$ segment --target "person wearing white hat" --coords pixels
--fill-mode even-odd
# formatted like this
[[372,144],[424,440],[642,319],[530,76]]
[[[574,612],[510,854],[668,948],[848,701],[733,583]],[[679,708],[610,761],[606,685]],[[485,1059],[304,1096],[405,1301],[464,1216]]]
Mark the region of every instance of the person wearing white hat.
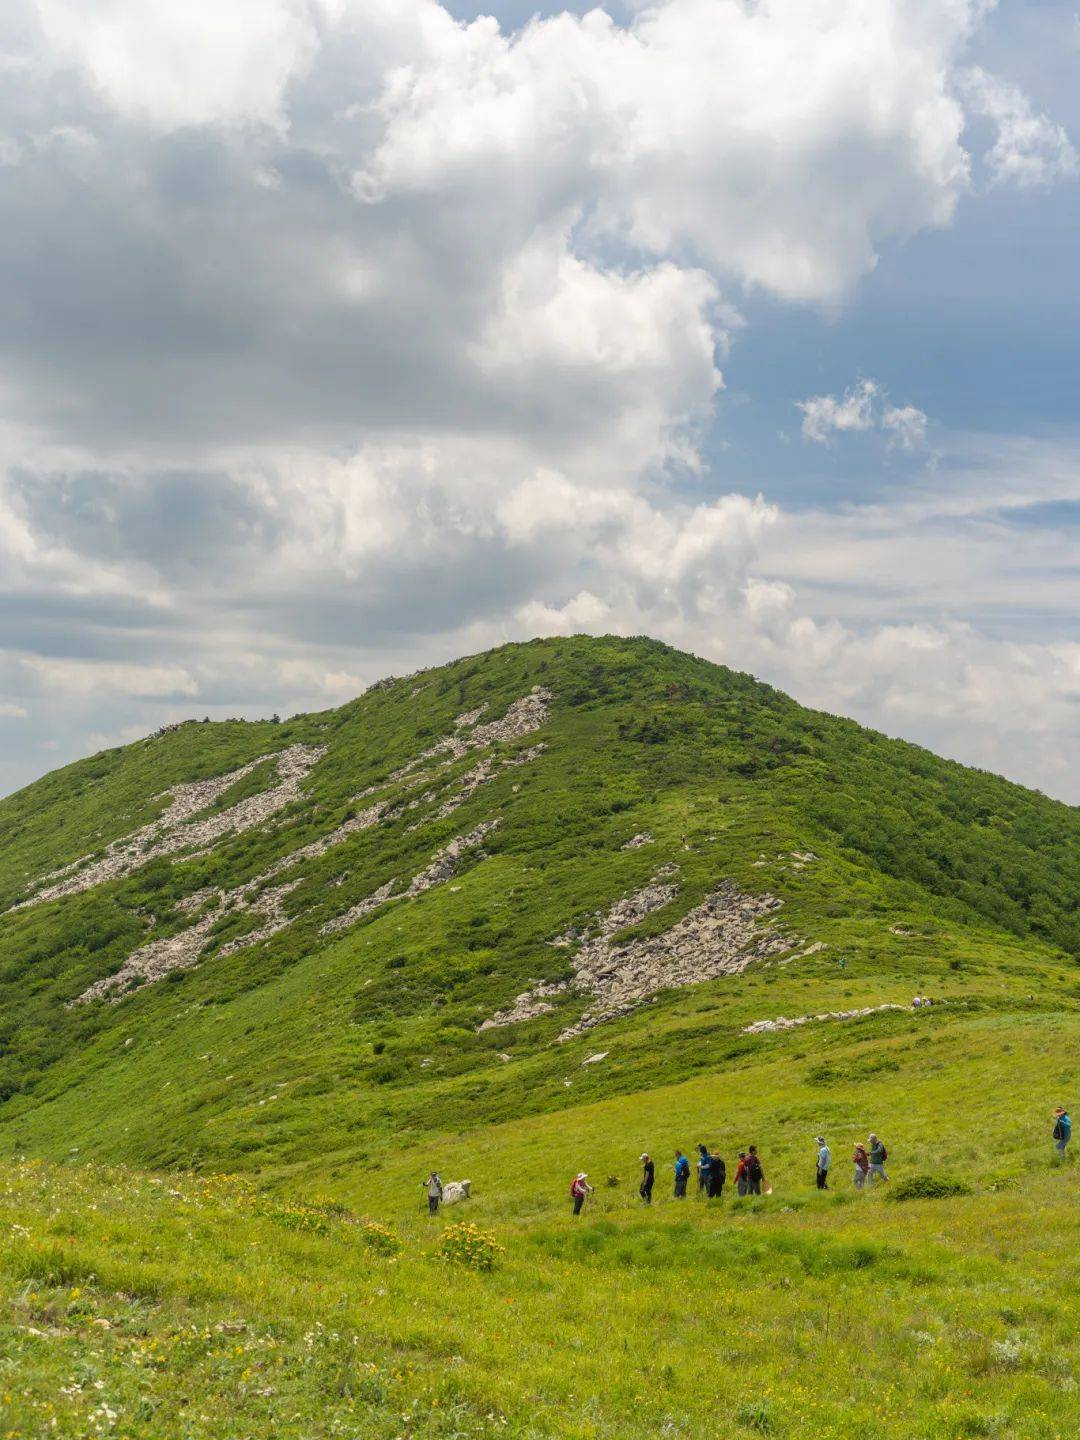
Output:
[[573,1201],[573,1214],[576,1216],[580,1214],[587,1196],[593,1193],[594,1187],[588,1184],[586,1172],[578,1172],[570,1187],[570,1195]]
[[639,1193],[644,1203],[651,1204],[651,1200],[655,1177],[655,1165],[647,1153],[643,1153],[641,1157],[642,1167],[642,1179],[639,1189]]

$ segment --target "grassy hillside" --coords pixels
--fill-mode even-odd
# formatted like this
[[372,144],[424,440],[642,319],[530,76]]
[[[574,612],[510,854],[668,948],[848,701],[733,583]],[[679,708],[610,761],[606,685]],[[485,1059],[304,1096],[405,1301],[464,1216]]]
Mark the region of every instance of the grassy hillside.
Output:
[[[1070,1101],[1080,1027],[1080,812],[799,705],[763,684],[646,640],[578,639],[512,646],[379,686],[340,710],[275,723],[190,724],[60,771],[0,804],[0,1267],[7,1309],[0,1339],[0,1434],[689,1436],[711,1415],[736,1433],[846,1435],[859,1423],[899,1436],[1066,1435],[1075,1402],[1075,1260],[1067,1240],[1077,1172],[1050,1164],[1051,1107]],[[763,1202],[677,1205],[667,1197],[669,1153],[701,1139],[727,1155],[756,1139],[776,1193]],[[490,1275],[449,1266],[436,1254],[443,1225],[420,1216],[420,1181],[432,1165],[475,1184],[466,1214],[505,1247]],[[872,1126],[887,1137],[897,1180],[934,1173],[970,1193],[901,1203],[851,1192],[847,1155]],[[633,1183],[643,1147],[659,1157],[663,1203],[641,1215]],[[834,1195],[813,1191],[813,1137],[824,1127],[838,1161]],[[571,1227],[565,1190],[579,1165],[599,1184],[590,1216]],[[393,1254],[373,1249],[367,1219],[391,1225]]]
[[[194,724],[65,769],[0,804],[0,892],[10,907],[46,891],[51,873],[86,856],[88,866],[165,811],[171,786],[222,775],[220,791],[188,824],[215,816],[278,783],[273,763],[242,767],[299,746],[320,757],[266,823],[131,864],[127,874],[0,916],[0,1146],[61,1156],[71,1152],[142,1164],[192,1163],[280,1171],[320,1152],[351,1166],[389,1133],[424,1133],[436,1104],[447,1125],[484,1123],[672,1080],[773,1049],[784,1037],[740,1033],[758,1019],[904,1002],[923,990],[964,1009],[1022,1004],[1055,1013],[1080,999],[1074,957],[1080,877],[1080,819],[1076,810],[799,706],[766,686],[646,640],[578,639],[513,646],[375,689],[341,710],[273,724]],[[676,864],[678,896],[627,933],[664,933],[722,882],[782,900],[777,924],[814,954],[694,988],[661,991],[649,1007],[561,1047],[548,1043],[587,1008],[573,993],[554,998],[554,1012],[524,1024],[480,1032],[477,1027],[533,982],[565,978],[572,949],[549,943]],[[117,971],[137,947],[186,934],[202,914],[209,936],[196,965],[87,1004],[69,1003]],[[432,758],[393,778],[482,706],[480,726],[497,720],[540,685],[550,695],[542,725],[517,739]],[[453,881],[377,907],[344,930],[321,931],[393,880],[400,891],[447,845],[495,819],[499,826],[461,855]],[[253,906],[281,885],[281,931],[252,946],[241,943],[265,919]],[[376,805],[386,807],[379,821],[300,859]],[[587,1052],[618,1043],[617,1056],[563,1085]],[[230,895],[253,883],[240,909],[214,908],[213,890]],[[463,782],[486,757],[493,773],[473,788]],[[652,843],[621,848],[645,831]]]
[[[714,1075],[417,1145],[387,1145],[381,1170],[361,1165],[328,1196],[317,1176],[286,1198],[229,1177],[143,1174],[28,1162],[0,1166],[0,1434],[161,1436],[542,1437],[694,1436],[706,1422],[735,1435],[850,1436],[853,1419],[905,1440],[1001,1435],[1063,1440],[1075,1433],[1077,1357],[1076,1167],[1051,1164],[1041,1095],[1055,1093],[1072,1070],[1067,1022],[991,1015],[937,1027],[909,1016],[899,1034],[861,1033],[820,1057],[779,1055],[750,1070],[727,1066]],[[776,1193],[763,1201],[670,1199],[666,1169],[650,1214],[633,1195],[634,1158],[646,1141],[660,1158],[702,1135],[726,1154],[756,1135]],[[439,1253],[445,1223],[461,1219],[462,1208],[430,1222],[417,1184],[432,1156],[475,1179],[466,1219],[502,1247],[490,1274],[446,1263]],[[971,1188],[968,1196],[904,1201],[851,1191],[847,1147],[872,1121],[889,1139],[893,1184],[928,1171]],[[824,1124],[838,1158],[830,1195],[813,1190],[813,1136]],[[564,1185],[580,1162],[599,1186],[583,1218],[571,1220]],[[835,1073],[824,1089],[815,1075],[823,1062]]]

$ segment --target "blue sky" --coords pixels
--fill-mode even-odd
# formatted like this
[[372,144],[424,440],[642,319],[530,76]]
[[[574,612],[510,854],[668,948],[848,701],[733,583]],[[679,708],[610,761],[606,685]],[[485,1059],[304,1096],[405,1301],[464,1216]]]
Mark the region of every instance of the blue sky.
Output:
[[0,709],[0,789],[13,789],[56,764],[191,714],[260,714],[337,704],[377,677],[533,633],[642,630],[772,680],[797,697],[1080,801],[1080,358],[1080,163],[1080,23],[1070,4],[967,0],[670,0],[602,9],[451,5],[422,0],[242,0],[218,13],[172,0],[14,0],[0,19]]

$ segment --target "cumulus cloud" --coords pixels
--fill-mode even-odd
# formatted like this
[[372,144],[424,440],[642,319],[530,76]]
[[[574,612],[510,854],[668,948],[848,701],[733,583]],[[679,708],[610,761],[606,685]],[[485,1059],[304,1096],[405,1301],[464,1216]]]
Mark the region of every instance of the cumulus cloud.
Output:
[[290,78],[308,65],[319,43],[311,7],[299,0],[231,0],[225,5],[207,0],[93,0],[35,0],[50,59],[81,71],[105,104],[118,114],[165,128],[226,122],[286,123],[281,103]]
[[[970,187],[964,105],[990,115],[987,85],[963,79],[965,48],[985,8],[981,0],[769,0],[657,0],[620,22],[601,9],[537,19],[510,35],[489,17],[462,24],[435,0],[98,0],[9,0],[0,13],[0,315],[0,691],[12,724],[34,715],[33,749],[53,726],[63,754],[191,713],[254,713],[335,702],[380,674],[538,630],[644,629],[779,678],[816,683],[835,708],[847,692],[847,657],[865,643],[872,673],[902,672],[913,641],[862,640],[857,625],[814,612],[813,583],[772,565],[788,517],[761,497],[723,494],[701,457],[749,295],[830,308],[850,297],[892,243],[948,222]],[[844,394],[803,401],[803,431],[810,440],[874,429],[907,448],[922,443],[927,417],[866,379]],[[1008,153],[1049,156],[1048,142],[1024,138],[1023,96],[994,110]],[[1,762],[0,785],[28,777],[37,759]]]
[[1080,168],[1077,152],[1063,126],[1035,110],[1030,100],[1019,87],[978,67],[972,67],[959,75],[960,88],[970,112],[989,121],[996,136],[983,157],[993,185],[1012,183],[1022,187],[1045,186],[1061,178],[1075,176]]

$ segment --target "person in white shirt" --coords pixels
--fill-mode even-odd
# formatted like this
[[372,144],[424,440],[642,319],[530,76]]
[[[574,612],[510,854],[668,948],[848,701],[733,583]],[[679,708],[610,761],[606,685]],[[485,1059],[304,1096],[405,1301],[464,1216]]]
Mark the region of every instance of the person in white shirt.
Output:
[[831,1163],[831,1153],[824,1136],[818,1135],[817,1140],[818,1145],[816,1181],[818,1190],[828,1190],[828,1174]]
[[423,1184],[427,1191],[429,1214],[434,1216],[439,1208],[443,1193],[443,1188],[440,1176],[434,1169]]

